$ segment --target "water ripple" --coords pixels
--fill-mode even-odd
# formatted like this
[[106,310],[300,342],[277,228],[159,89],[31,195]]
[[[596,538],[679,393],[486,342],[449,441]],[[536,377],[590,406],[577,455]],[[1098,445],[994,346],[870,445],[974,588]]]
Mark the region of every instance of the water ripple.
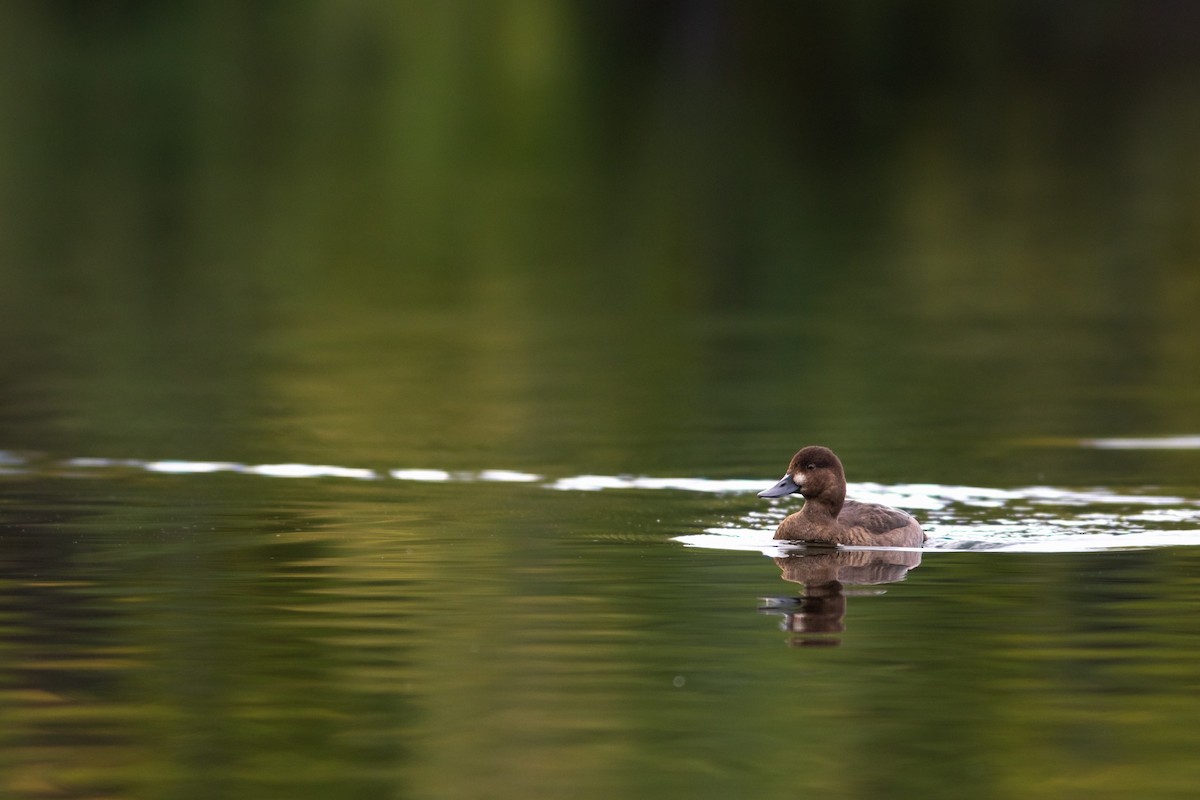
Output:
[[[1005,489],[920,483],[888,485],[866,482],[849,484],[849,494],[855,499],[900,507],[916,513],[931,536],[925,550],[1000,550],[1012,552],[1066,552],[1086,550],[1200,545],[1200,498],[1144,491],[1036,486]],[[751,494],[772,483],[770,479],[724,479],[590,474],[553,478],[533,473],[500,468],[458,472],[420,467],[379,470],[355,467],[291,463],[251,465],[225,461],[149,460],[82,457],[56,461],[0,450],[0,474],[48,474],[62,477],[133,470],[172,475],[205,474],[227,472],[281,479],[333,478],[365,481],[386,480],[421,482],[487,482],[518,483],[558,491],[595,492],[613,490],[694,492],[712,494]],[[758,505],[727,525],[706,528],[703,534],[677,537],[677,541],[693,546],[778,552],[781,546],[770,538],[777,523],[798,504],[790,499]],[[1110,443],[1141,440],[1096,440]]]

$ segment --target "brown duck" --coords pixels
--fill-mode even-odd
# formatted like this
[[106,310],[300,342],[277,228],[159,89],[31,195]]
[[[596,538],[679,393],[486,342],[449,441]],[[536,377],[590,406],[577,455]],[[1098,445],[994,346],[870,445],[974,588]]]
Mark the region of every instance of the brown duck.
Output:
[[917,520],[906,512],[883,505],[846,500],[846,480],[842,464],[832,450],[821,446],[807,446],[793,457],[783,478],[773,486],[759,493],[759,497],[773,498],[798,492],[806,499],[803,507],[783,520],[773,538],[831,545],[898,547],[920,547],[927,538]]

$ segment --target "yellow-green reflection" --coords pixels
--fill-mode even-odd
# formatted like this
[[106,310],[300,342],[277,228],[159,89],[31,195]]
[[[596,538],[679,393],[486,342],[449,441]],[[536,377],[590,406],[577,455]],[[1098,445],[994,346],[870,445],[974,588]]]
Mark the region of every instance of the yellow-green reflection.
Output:
[[[833,445],[862,480],[1065,486],[1169,486],[1195,496],[1196,453],[1099,452],[1070,445],[1080,437],[1194,434],[1199,405],[1197,71],[1186,8],[1101,3],[887,6],[721,4],[390,3],[7,3],[0,11],[0,450],[77,457],[295,462],[369,468],[520,469],[545,475],[769,476],[782,455],[811,440]],[[855,598],[842,648],[798,657],[753,609],[754,597],[780,593],[778,570],[761,557],[683,551],[666,540],[736,513],[743,498],[557,494],[538,487],[276,482],[250,475],[69,477],[20,470],[2,476],[0,783],[11,796],[789,796],[954,796],[966,785],[982,796],[1175,793],[1194,784],[1194,686],[1187,673],[1191,552],[930,561],[884,596]]]

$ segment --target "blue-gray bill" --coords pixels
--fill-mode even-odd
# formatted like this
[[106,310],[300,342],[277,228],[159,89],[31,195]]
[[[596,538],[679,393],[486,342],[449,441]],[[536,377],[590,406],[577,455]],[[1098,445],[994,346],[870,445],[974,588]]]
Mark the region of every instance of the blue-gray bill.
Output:
[[790,475],[785,475],[781,480],[771,487],[758,493],[758,497],[765,498],[781,497],[795,492],[800,488],[792,479]]

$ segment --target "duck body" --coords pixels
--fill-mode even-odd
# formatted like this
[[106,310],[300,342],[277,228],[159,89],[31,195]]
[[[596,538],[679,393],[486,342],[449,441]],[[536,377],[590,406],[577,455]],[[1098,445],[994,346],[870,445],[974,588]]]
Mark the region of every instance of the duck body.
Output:
[[783,478],[773,486],[759,493],[760,497],[777,497],[798,492],[805,498],[804,507],[783,520],[775,534],[774,539],[800,541],[816,544],[891,547],[921,547],[927,538],[918,521],[906,512],[883,505],[846,500],[846,483],[843,465],[831,449],[820,446],[810,446],[802,449],[794,456]]

